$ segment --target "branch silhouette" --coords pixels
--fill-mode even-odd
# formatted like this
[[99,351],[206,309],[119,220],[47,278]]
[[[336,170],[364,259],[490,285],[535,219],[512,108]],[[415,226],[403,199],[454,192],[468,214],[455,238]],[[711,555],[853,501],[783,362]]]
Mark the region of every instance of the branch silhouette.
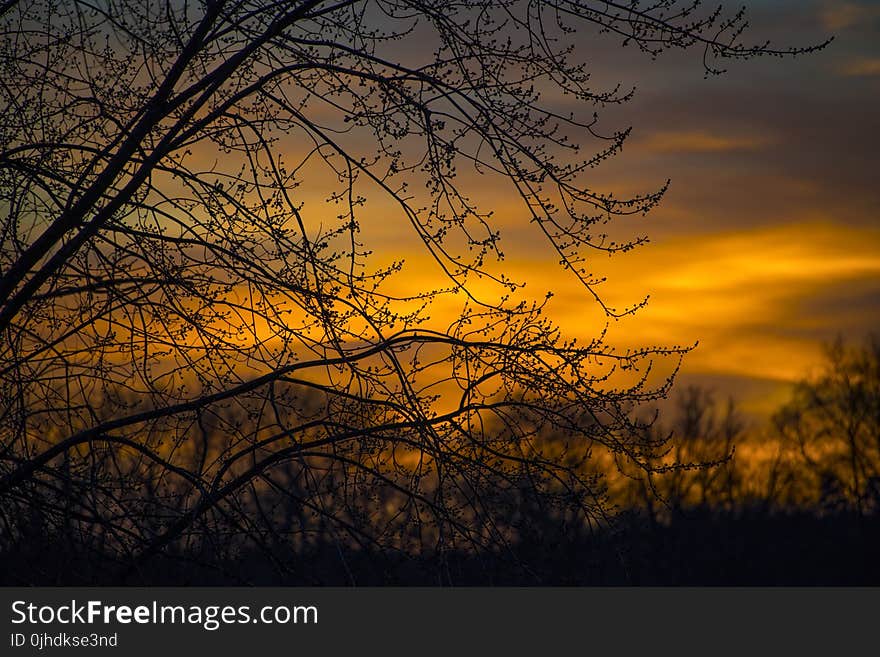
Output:
[[[210,550],[324,543],[418,552],[507,547],[529,521],[514,500],[537,499],[546,515],[592,527],[611,522],[603,481],[585,468],[594,450],[605,450],[646,471],[654,467],[663,449],[632,411],[667,394],[673,375],[656,376],[655,363],[672,358],[674,371],[689,347],[657,345],[621,353],[608,345],[603,326],[587,345],[566,338],[548,317],[548,299],[531,300],[503,270],[502,224],[479,199],[480,180],[505,182],[530,228],[609,320],[636,312],[645,302],[621,309],[608,306],[598,291],[591,256],[625,252],[646,241],[643,236],[615,242],[603,228],[616,217],[649,212],[667,187],[623,200],[589,187],[588,173],[621,149],[629,130],[602,134],[595,109],[628,101],[632,93],[594,87],[579,56],[578,35],[601,31],[654,55],[670,48],[702,48],[706,73],[719,73],[722,60],[811,52],[825,44],[786,50],[742,41],[746,17],[667,0],[647,4],[582,1],[226,1],[38,4],[9,1],[0,5],[0,268],[0,518],[13,542],[33,522],[131,573],[161,554],[187,559]],[[413,234],[440,281],[435,288],[401,294],[396,283],[410,271],[400,259],[384,264],[366,245],[361,228],[385,225]],[[431,317],[439,299],[463,301],[453,317]],[[576,111],[560,110],[559,93],[576,100]]]

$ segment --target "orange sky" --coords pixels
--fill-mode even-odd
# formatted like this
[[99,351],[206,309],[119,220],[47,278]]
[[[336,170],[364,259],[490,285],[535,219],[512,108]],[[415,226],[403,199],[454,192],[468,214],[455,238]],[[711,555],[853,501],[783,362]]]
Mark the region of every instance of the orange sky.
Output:
[[694,66],[672,62],[666,85],[660,73],[645,83],[626,114],[634,128],[632,148],[610,166],[609,181],[626,176],[628,162],[636,161],[638,179],[672,177],[672,189],[645,229],[654,243],[608,267],[613,294],[636,295],[640,289],[651,293],[652,303],[628,328],[627,339],[701,341],[688,359],[679,382],[699,382],[740,398],[748,411],[768,412],[787,396],[789,383],[816,369],[821,360],[821,343],[841,334],[855,340],[877,327],[880,314],[880,137],[880,2],[760,2],[752,4],[756,31],[763,25],[775,40],[803,43],[830,32],[836,40],[823,52],[794,61],[767,60],[736,65],[724,76],[703,81]]
[[[687,358],[678,380],[679,386],[696,383],[737,398],[746,412],[766,415],[787,398],[791,383],[815,370],[821,363],[822,344],[839,335],[858,340],[877,326],[880,315],[880,55],[880,0],[853,2],[786,0],[751,0],[751,42],[771,37],[775,44],[801,46],[836,38],[826,50],[796,59],[771,58],[731,63],[725,75],[705,78],[699,51],[668,52],[652,63],[639,51],[585,34],[582,56],[592,65],[596,82],[637,88],[629,104],[601,109],[598,129],[606,134],[633,127],[622,152],[593,171],[587,185],[620,196],[655,191],[669,178],[673,181],[664,202],[645,217],[618,219],[612,229],[625,236],[649,235],[650,243],[614,258],[597,257],[588,265],[609,281],[596,289],[611,306],[626,307],[650,295],[649,306],[611,326],[609,342],[624,347],[700,344]],[[500,229],[506,260],[494,269],[528,285],[523,294],[540,300],[548,290],[555,294],[548,311],[569,336],[591,340],[606,321],[587,292],[564,271],[505,181],[461,170],[461,185],[495,215],[493,227]],[[394,283],[395,291],[417,292],[445,285],[441,274],[393,203],[374,190],[359,216],[364,246],[373,250],[376,265],[403,258],[408,265]],[[326,197],[338,183],[324,171],[312,171],[296,194],[314,222],[328,221]],[[432,314],[441,321],[461,309],[461,296],[436,301]],[[292,154],[302,146],[292,132],[277,147]],[[497,295],[500,290],[474,282],[480,294]]]
[[[665,201],[646,218],[620,220],[619,231],[650,236],[651,243],[628,254],[595,261],[592,266],[610,279],[599,290],[612,305],[632,304],[649,294],[652,300],[643,311],[612,326],[611,342],[624,346],[700,343],[687,359],[678,384],[699,383],[737,397],[747,411],[763,415],[787,397],[789,384],[819,366],[822,344],[839,334],[858,339],[876,326],[880,310],[880,171],[877,165],[880,136],[880,2],[751,2],[754,32],[794,46],[818,41],[833,33],[836,40],[823,52],[794,60],[769,59],[732,64],[726,75],[704,79],[699,53],[668,54],[653,63],[612,43],[588,54],[602,76],[638,86],[635,99],[625,107],[604,109],[600,116],[606,132],[634,126],[623,153],[596,170],[594,188],[606,191],[651,191],[671,177],[672,186]],[[508,192],[488,181],[474,180],[496,212],[507,257],[503,270],[514,279],[528,281],[528,290],[537,297],[550,289],[556,294],[550,313],[569,334],[592,338],[601,322],[583,291],[556,266],[551,253],[540,245]],[[417,246],[393,222],[364,228],[379,256],[407,258],[406,283],[414,290],[432,285],[436,273]],[[457,299],[437,311],[454,313]]]

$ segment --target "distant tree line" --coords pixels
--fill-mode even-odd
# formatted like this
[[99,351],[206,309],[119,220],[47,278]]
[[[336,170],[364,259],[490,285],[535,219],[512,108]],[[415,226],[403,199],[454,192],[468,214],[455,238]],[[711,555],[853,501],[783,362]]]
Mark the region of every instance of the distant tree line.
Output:
[[[824,363],[819,373],[795,384],[790,399],[774,412],[767,426],[749,425],[731,399],[719,406],[710,391],[693,386],[680,392],[671,421],[654,423],[648,431],[659,441],[672,436],[668,452],[658,457],[656,471],[626,479],[621,491],[625,506],[642,506],[651,515],[662,515],[689,507],[736,508],[756,505],[774,511],[809,509],[821,513],[844,511],[867,517],[880,511],[880,340],[873,334],[857,345],[838,339],[825,347]],[[663,463],[681,466],[663,471]]]
[[[321,464],[291,462],[261,480],[263,485],[235,498],[244,526],[197,523],[185,542],[176,544],[124,581],[147,583],[399,583],[599,584],[814,583],[861,584],[880,581],[878,516],[880,464],[880,350],[875,336],[856,346],[838,341],[828,347],[822,373],[795,384],[791,397],[764,426],[747,421],[731,399],[720,405],[708,390],[692,387],[679,392],[675,409],[652,424],[646,439],[670,446],[648,470],[619,468],[612,453],[569,462],[564,443],[551,433],[541,435],[547,455],[561,458],[604,493],[615,510],[604,527],[593,527],[568,506],[536,493],[528,480],[500,486],[487,477],[478,494],[495,509],[493,531],[505,539],[494,550],[427,551],[417,530],[399,537],[393,547],[341,542],[330,519],[338,474],[327,468],[324,497],[308,503],[309,473]],[[0,578],[7,583],[110,583],[119,581],[101,532],[83,533],[75,520],[58,525],[56,508],[32,508],[14,532],[0,534]],[[400,500],[391,488],[364,486],[352,492],[357,507],[375,509],[373,515],[358,519],[379,534],[393,522]],[[159,477],[147,470],[135,494],[160,524],[168,505],[186,503]],[[221,451],[226,423],[247,423],[247,417],[230,414],[222,424],[202,426],[203,437]],[[195,462],[205,457],[198,449],[189,455]]]

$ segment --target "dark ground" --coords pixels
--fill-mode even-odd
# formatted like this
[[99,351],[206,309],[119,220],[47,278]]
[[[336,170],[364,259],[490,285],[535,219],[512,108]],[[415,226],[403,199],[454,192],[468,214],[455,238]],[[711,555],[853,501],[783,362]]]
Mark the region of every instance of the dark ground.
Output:
[[635,514],[624,519],[616,533],[606,532],[586,538],[568,539],[552,526],[503,552],[476,555],[459,552],[415,557],[405,555],[344,551],[330,545],[300,555],[276,549],[270,559],[264,552],[246,552],[219,560],[208,553],[156,558],[138,572],[121,577],[119,565],[94,552],[82,553],[66,541],[36,533],[10,547],[0,557],[0,582],[4,585],[412,585],[643,585],[836,585],[851,586],[880,584],[880,517],[843,512],[821,516],[806,512],[782,514],[749,509],[726,513],[710,509],[692,509],[675,516],[670,523],[652,523]]

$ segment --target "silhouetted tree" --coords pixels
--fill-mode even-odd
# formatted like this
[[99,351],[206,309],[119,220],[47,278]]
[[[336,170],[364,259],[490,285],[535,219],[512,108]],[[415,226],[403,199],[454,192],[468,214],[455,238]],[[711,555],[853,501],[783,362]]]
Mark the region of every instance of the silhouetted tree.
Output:
[[877,511],[880,500],[880,343],[874,335],[859,345],[848,345],[841,338],[826,347],[825,365],[820,374],[797,384],[791,400],[775,414],[774,423],[784,442],[792,448],[802,470],[800,486],[808,492],[818,491],[820,501],[827,510],[853,509],[861,516]]
[[[603,330],[587,345],[564,338],[545,315],[545,301],[528,301],[494,263],[502,259],[500,225],[472,196],[473,180],[455,174],[466,165],[487,180],[506,180],[535,233],[610,317],[630,313],[603,305],[587,256],[626,251],[643,240],[612,241],[602,227],[615,216],[648,212],[664,190],[622,200],[587,187],[589,170],[620,149],[627,133],[602,134],[593,109],[626,101],[630,93],[594,89],[576,43],[592,27],[654,55],[669,48],[699,48],[709,73],[723,60],[803,52],[741,42],[745,18],[678,2],[321,0],[149,1],[11,0],[0,8],[0,268],[0,516],[7,548],[27,534],[63,535],[125,568],[139,568],[160,551],[228,549],[317,540],[344,548],[422,550],[498,548],[516,535],[491,502],[497,490],[529,488],[528,498],[574,510],[585,523],[604,522],[602,489],[578,469],[595,444],[647,469],[660,449],[631,417],[632,407],[666,394],[670,378],[651,379],[651,362],[686,350],[656,347],[620,353],[607,346]],[[375,264],[359,233],[363,222],[391,224],[418,237],[445,284],[407,297],[392,285],[402,262]],[[459,316],[444,324],[428,319],[432,301],[449,294],[464,300]],[[580,155],[585,139],[597,139],[598,154]],[[548,427],[558,437],[551,448],[540,439]]]
[[655,453],[650,467],[646,469],[622,467],[624,477],[618,494],[624,506],[645,511],[655,521],[664,519],[689,507],[700,507],[718,509],[729,509],[743,503],[745,494],[742,488],[742,473],[737,469],[734,457],[737,443],[745,437],[745,423],[731,398],[723,405],[717,403],[711,391],[697,386],[690,386],[679,392],[674,407],[662,422],[651,422],[645,429],[645,440],[663,448]]

